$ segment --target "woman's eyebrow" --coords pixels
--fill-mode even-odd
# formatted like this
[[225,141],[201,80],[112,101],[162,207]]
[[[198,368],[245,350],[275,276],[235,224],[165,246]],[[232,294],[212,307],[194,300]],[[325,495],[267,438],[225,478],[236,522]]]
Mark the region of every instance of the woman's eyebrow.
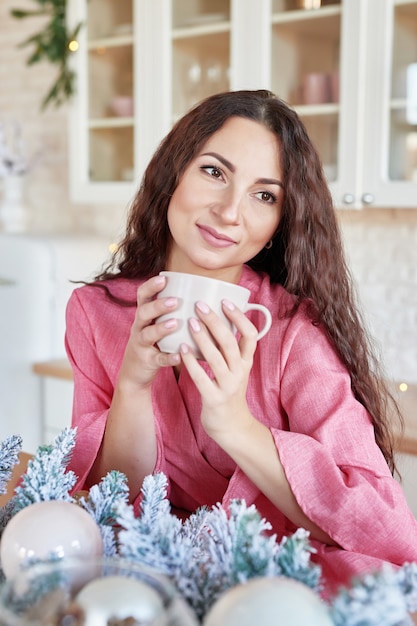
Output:
[[[226,167],[233,173],[234,173],[236,169],[234,165],[228,160],[224,157],[218,153],[214,152],[208,152],[201,155],[202,156],[211,156],[217,159]],[[277,179],[269,178],[261,178],[256,181],[258,185],[259,184],[273,184],[284,188],[282,181]]]
[[200,156],[211,156],[217,159],[234,174],[236,167],[229,161],[226,158],[215,152],[206,152],[208,153],[204,153]]
[[276,185],[282,188],[284,188],[282,181],[278,180],[279,179],[267,178],[261,178],[256,181],[257,184],[264,184],[268,185],[271,184]]

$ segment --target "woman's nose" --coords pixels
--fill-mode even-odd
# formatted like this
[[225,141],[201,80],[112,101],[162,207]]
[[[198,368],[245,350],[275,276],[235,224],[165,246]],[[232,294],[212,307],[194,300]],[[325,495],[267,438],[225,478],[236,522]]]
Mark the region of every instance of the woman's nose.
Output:
[[215,214],[224,221],[230,223],[237,223],[240,221],[241,211],[241,197],[236,193],[230,190],[226,190],[220,199],[219,197],[213,207]]

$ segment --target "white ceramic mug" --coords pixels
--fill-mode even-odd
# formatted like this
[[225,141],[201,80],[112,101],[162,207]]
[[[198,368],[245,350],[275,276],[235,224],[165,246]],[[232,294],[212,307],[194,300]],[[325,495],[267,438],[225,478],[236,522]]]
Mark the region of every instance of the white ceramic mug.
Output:
[[262,312],[265,318],[265,324],[258,334],[258,340],[262,338],[270,329],[272,321],[271,313],[264,305],[253,303],[249,303],[250,291],[242,286],[203,276],[178,272],[163,271],[159,274],[167,278],[167,283],[163,290],[159,292],[158,297],[178,297],[178,308],[158,318],[158,322],[174,317],[179,321],[177,329],[159,341],[158,346],[161,351],[171,353],[179,352],[181,343],[185,343],[191,346],[199,359],[203,358],[193,340],[189,331],[188,324],[189,319],[197,317],[195,307],[198,301],[204,302],[232,328],[234,327],[222,311],[222,300],[226,299],[232,302],[244,312],[255,310]]

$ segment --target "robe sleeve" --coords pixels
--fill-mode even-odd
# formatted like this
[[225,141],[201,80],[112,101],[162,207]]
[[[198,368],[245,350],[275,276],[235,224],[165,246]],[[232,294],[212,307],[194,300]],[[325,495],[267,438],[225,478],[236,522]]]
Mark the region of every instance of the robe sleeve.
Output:
[[[114,332],[118,307],[114,307],[114,314],[107,320],[101,316],[100,323],[95,324],[94,317],[88,309],[88,299],[83,299],[83,288],[74,290],[67,304],[65,345],[67,354],[73,370],[74,388],[72,419],[72,427],[76,429],[76,444],[69,465],[78,478],[74,491],[84,489],[88,475],[98,454],[103,437],[114,390],[116,366],[114,361],[120,361],[123,355],[115,342]],[[158,452],[154,472],[165,472],[166,468],[161,452],[161,437],[156,423],[157,432]],[[97,298],[102,294],[96,290]],[[95,304],[95,310],[101,308]]]
[[288,418],[288,431],[272,427],[271,429],[286,476],[298,503],[308,517],[331,536],[345,550],[364,554],[400,564],[406,560],[417,560],[417,523],[406,502],[401,486],[392,476],[385,460],[375,441],[374,429],[369,415],[363,405],[355,399],[351,389],[350,376],[322,330],[310,323],[301,323],[297,317],[289,325],[282,344],[281,361],[280,400]]

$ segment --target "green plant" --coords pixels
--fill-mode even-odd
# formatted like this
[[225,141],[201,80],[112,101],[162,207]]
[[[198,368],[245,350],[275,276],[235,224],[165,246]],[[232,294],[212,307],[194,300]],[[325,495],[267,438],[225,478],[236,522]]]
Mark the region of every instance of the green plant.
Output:
[[27,58],[27,64],[31,65],[45,60],[58,66],[58,74],[56,80],[46,95],[42,102],[41,108],[44,109],[53,102],[57,106],[61,105],[72,96],[75,90],[75,74],[69,65],[69,57],[72,52],[69,46],[71,42],[76,40],[82,24],[78,24],[72,31],[68,30],[66,20],[66,10],[67,0],[31,0],[40,7],[34,10],[12,9],[10,14],[18,19],[36,16],[50,16],[42,30],[22,42],[18,47],[33,46],[32,54]]

